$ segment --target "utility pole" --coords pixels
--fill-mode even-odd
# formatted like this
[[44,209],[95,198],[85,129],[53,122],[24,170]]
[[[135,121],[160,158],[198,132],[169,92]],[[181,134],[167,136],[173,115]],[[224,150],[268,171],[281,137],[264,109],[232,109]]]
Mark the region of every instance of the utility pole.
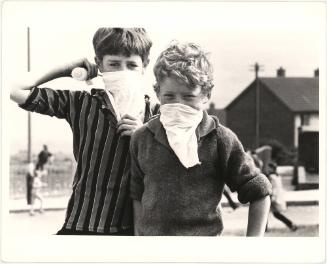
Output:
[[259,75],[259,71],[263,70],[263,66],[258,64],[257,62],[253,65],[252,66],[253,68],[251,69],[255,71],[255,94],[256,92],[255,99],[255,148],[258,148],[260,143],[260,94]]
[[[32,159],[31,142],[31,114],[32,113],[28,112],[28,138],[27,155],[28,163],[31,163]],[[27,71],[30,72],[30,29],[31,28],[27,27]]]

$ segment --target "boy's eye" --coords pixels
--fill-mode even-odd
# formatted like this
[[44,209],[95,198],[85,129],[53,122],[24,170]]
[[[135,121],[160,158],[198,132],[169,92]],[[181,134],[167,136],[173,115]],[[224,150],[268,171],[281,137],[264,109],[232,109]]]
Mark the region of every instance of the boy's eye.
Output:
[[109,63],[109,66],[115,67],[119,66],[119,63]]
[[186,95],[182,97],[185,99],[183,100],[189,100],[187,101],[192,100],[196,97],[193,95]]
[[134,68],[138,67],[138,65],[134,63],[132,63],[128,65],[129,67]]

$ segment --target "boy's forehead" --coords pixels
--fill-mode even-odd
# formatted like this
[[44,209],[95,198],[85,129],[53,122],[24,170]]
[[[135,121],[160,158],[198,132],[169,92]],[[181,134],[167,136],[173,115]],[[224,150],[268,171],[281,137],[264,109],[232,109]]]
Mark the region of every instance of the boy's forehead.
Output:
[[190,87],[185,83],[177,78],[173,77],[166,77],[160,82],[159,83],[160,87],[164,89],[166,93],[167,92],[174,92],[192,94],[197,95],[201,93],[201,89],[200,87],[192,88]]
[[122,54],[108,54],[104,56],[103,59],[104,60],[126,61],[138,61],[142,62],[142,60],[140,56],[136,54],[132,54],[129,56]]

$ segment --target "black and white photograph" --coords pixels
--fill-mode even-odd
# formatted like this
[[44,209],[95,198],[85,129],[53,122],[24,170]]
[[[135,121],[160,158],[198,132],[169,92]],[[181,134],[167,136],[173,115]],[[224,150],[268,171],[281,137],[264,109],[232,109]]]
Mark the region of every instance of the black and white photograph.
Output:
[[325,193],[326,133],[326,1],[237,2],[209,1],[149,1],[143,2],[87,1],[4,1],[2,5],[1,134],[1,262],[209,262],[314,263],[326,261]]

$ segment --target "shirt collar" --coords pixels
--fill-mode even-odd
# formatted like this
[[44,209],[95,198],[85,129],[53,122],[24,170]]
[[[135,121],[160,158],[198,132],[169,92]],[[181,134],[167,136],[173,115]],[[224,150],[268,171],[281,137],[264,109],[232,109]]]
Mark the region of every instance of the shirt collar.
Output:
[[117,117],[115,111],[107,93],[106,90],[102,89],[92,88],[91,91],[91,95],[94,97],[98,98],[101,103],[101,108],[104,112],[109,111],[117,120]]
[[[162,144],[170,148],[169,144],[164,127],[160,121],[160,115],[158,115],[158,116],[149,121],[146,125],[149,130],[153,133],[156,140]],[[196,132],[198,139],[199,139],[207,135],[214,130],[219,126],[219,122],[218,119],[214,120],[214,117],[208,115],[206,111],[203,111],[203,116],[202,120],[196,130]]]
[[207,135],[218,127],[219,123],[218,119],[215,121],[213,117],[209,115],[208,114],[206,111],[203,111],[203,116],[202,120],[197,128],[196,132],[199,137],[201,138]]

